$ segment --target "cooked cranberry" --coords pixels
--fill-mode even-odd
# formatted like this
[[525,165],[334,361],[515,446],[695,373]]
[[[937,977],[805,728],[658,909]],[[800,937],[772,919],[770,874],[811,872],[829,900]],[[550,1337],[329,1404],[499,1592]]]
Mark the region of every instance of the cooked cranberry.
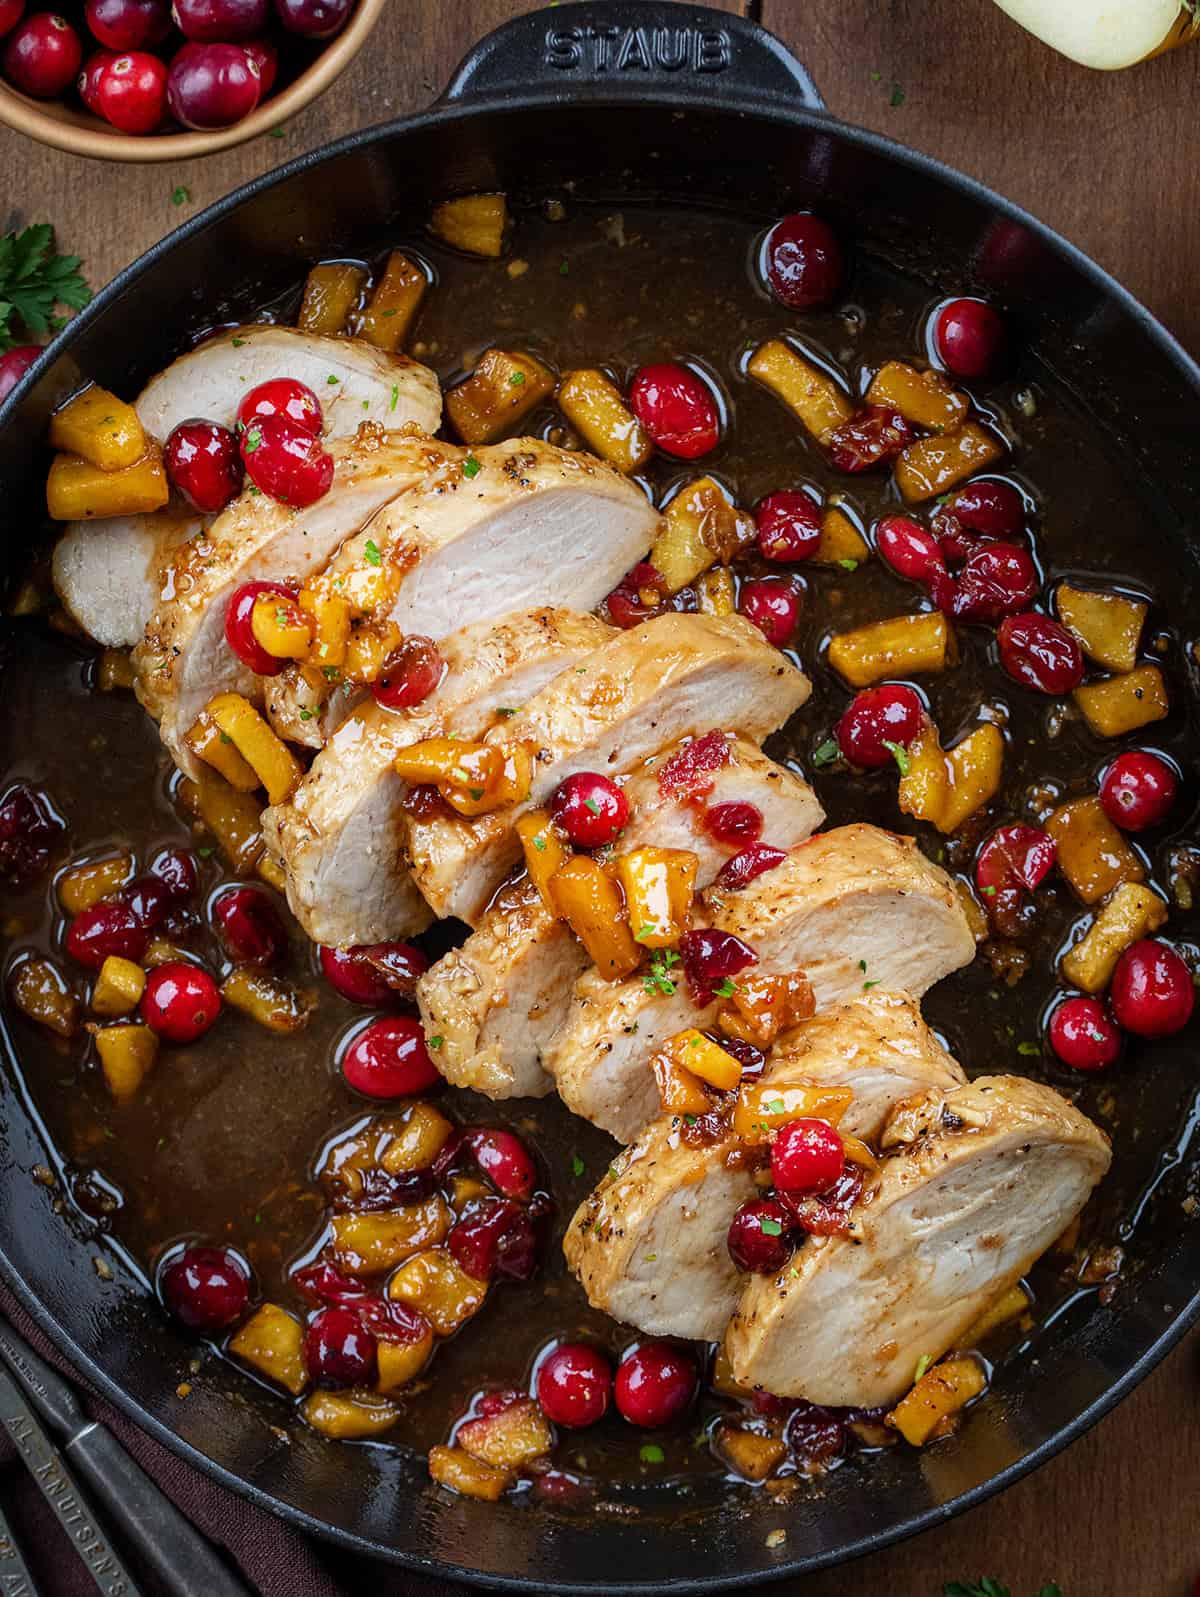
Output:
[[87,0],[85,14],[88,27],[101,45],[114,52],[138,51],[161,42],[170,30],[170,13],[167,0]]
[[1178,1032],[1186,1025],[1192,1014],[1195,994],[1192,978],[1187,966],[1174,949],[1157,940],[1145,939],[1135,943],[1123,953],[1118,962],[1112,979],[1110,1001],[1116,1021],[1126,1030],[1144,1037],[1160,1037]]
[[768,495],[757,506],[755,513],[759,549],[764,558],[777,562],[797,562],[809,559],[817,552],[822,534],[822,519],[819,506],[804,492],[783,490]]
[[206,1333],[213,1333],[226,1329],[238,1319],[247,1306],[250,1290],[250,1271],[244,1260],[232,1249],[194,1245],[188,1247],[162,1271],[160,1287],[167,1308],[190,1329]]
[[267,417],[251,423],[241,436],[241,453],[247,475],[264,494],[292,508],[305,508],[323,497],[331,486],[334,473],[334,461],[308,429],[282,417]]
[[432,1330],[426,1317],[417,1310],[405,1304],[371,1295],[364,1295],[355,1306],[355,1310],[377,1341],[409,1345],[432,1337]]
[[830,303],[840,292],[844,274],[843,254],[838,238],[829,224],[810,212],[798,212],[785,216],[773,226],[764,239],[760,257],[760,272],[775,297],[790,309],[805,310]]
[[743,801],[731,801],[708,807],[704,814],[704,825],[709,834],[719,842],[733,846],[757,841],[761,835],[764,819],[761,810],[753,804]]
[[972,552],[955,581],[948,578],[940,586],[936,580],[931,588],[934,601],[944,612],[958,619],[979,622],[997,622],[1003,617],[1026,609],[1036,596],[1039,585],[1037,570],[1027,551],[1013,544],[995,542],[984,545]]
[[1012,541],[1021,532],[1025,519],[1025,504],[1019,492],[1011,484],[994,479],[977,478],[957,489],[942,508],[964,527],[990,538]]
[[170,63],[168,78],[168,102],[172,113],[184,126],[199,130],[222,128],[238,122],[252,111],[258,103],[261,87],[257,64],[240,45],[187,43],[179,50]]
[[934,316],[933,343],[938,358],[951,374],[969,379],[985,377],[995,369],[1003,351],[1006,339],[1005,326],[998,314],[984,301],[961,297],[943,305]]
[[736,1058],[742,1067],[742,1081],[756,1080],[761,1074],[766,1062],[766,1053],[760,1048],[744,1039],[710,1031],[704,1034]]
[[0,37],[6,36],[17,24],[23,16],[25,7],[25,0],[0,0]]
[[1055,1009],[1049,1023],[1049,1040],[1054,1053],[1065,1064],[1074,1069],[1086,1072],[1100,1071],[1115,1062],[1121,1052],[1121,1034],[1100,1001],[1092,997],[1074,997],[1065,1001]]
[[281,377],[259,384],[243,397],[237,411],[237,421],[241,429],[248,428],[252,422],[270,417],[284,418],[315,437],[320,435],[324,422],[321,406],[314,392],[306,385],[293,378]]
[[498,1274],[521,1280],[528,1279],[536,1266],[537,1254],[536,1233],[528,1212],[505,1197],[481,1203],[454,1225],[447,1238],[447,1246],[458,1265],[476,1280],[490,1280]]
[[157,1033],[170,1042],[186,1045],[205,1034],[218,1018],[222,1005],[220,990],[213,979],[206,971],[182,961],[170,961],[149,972],[140,1007],[141,1018]]
[[658,777],[659,792],[665,797],[673,797],[681,801],[702,797],[712,790],[714,773],[723,768],[732,758],[730,738],[720,730],[713,730],[685,743],[672,754],[661,768]]
[[169,886],[153,874],[147,874],[135,878],[121,890],[114,901],[129,910],[137,924],[145,931],[152,932],[162,925],[175,906],[176,900]]
[[696,1367],[689,1355],[667,1342],[648,1341],[642,1343],[622,1359],[617,1369],[614,1386],[615,1403],[619,1413],[629,1422],[644,1428],[661,1428],[675,1420],[691,1403],[697,1387]]
[[353,1035],[341,1056],[341,1071],[348,1085],[365,1096],[380,1099],[390,1099],[416,1094],[436,1084],[441,1079],[429,1055],[420,1021],[400,1015],[375,1020]]
[[2,60],[4,75],[23,93],[38,98],[52,98],[61,94],[74,80],[81,66],[82,49],[79,37],[74,28],[60,15],[46,11],[30,15],[8,37]]
[[144,957],[150,935],[127,906],[117,903],[101,903],[82,911],[72,920],[65,937],[65,949],[70,956],[88,968],[99,970],[105,959],[113,955],[138,962]]
[[503,1413],[520,1403],[525,1401],[527,1396],[525,1392],[514,1389],[503,1389],[486,1392],[481,1395],[474,1405],[474,1416],[482,1418],[491,1418]]
[[42,352],[41,347],[36,345],[25,345],[12,348],[0,356],[0,401],[4,400],[17,385]]
[[917,435],[913,427],[903,416],[887,407],[869,406],[839,426],[827,439],[831,462],[838,471],[856,474],[890,462],[914,441]]
[[1016,886],[1032,893],[1053,869],[1056,857],[1056,843],[1050,835],[1038,828],[1018,823],[1000,827],[989,836],[981,848],[976,865],[976,883],[981,893],[988,897],[995,890]]
[[642,562],[633,568],[605,600],[605,608],[612,625],[628,630],[660,612],[667,594],[665,581],[654,567],[647,562]]
[[430,638],[412,634],[405,639],[384,665],[379,676],[372,684],[372,692],[377,702],[389,709],[402,709],[421,703],[440,685],[445,671],[445,664],[435,643]]
[[631,408],[659,448],[676,458],[695,459],[711,451],[720,439],[720,415],[712,392],[695,372],[676,363],[664,363],[640,368],[629,391]]
[[278,674],[288,662],[284,659],[269,654],[259,643],[252,630],[252,616],[255,603],[262,595],[283,597],[294,602],[298,592],[279,583],[263,581],[254,581],[241,585],[230,599],[225,616],[225,636],[227,644],[247,668],[258,675],[271,676]]
[[52,846],[65,829],[64,823],[54,811],[47,797],[27,783],[18,783],[11,787],[0,801],[0,880],[14,887],[20,887],[41,873],[48,865]]
[[410,1170],[393,1173],[377,1167],[368,1167],[361,1172],[357,1192],[336,1193],[331,1206],[338,1212],[348,1211],[370,1213],[389,1211],[428,1199],[433,1193],[436,1183],[432,1169]]
[[358,1312],[347,1306],[330,1306],[320,1310],[312,1317],[305,1331],[304,1353],[305,1365],[312,1380],[319,1386],[336,1388],[370,1384],[374,1378],[377,1362],[376,1339],[364,1326]]
[[622,789],[604,775],[593,772],[580,772],[565,778],[556,790],[551,800],[551,808],[554,820],[575,847],[588,849],[600,847],[612,842],[627,822],[629,815],[629,804]]
[[235,436],[229,429],[208,420],[194,418],[176,425],[168,438],[165,450],[165,464],[172,483],[193,507],[204,513],[215,513],[225,508],[242,490],[243,468]]
[[688,982],[693,1002],[702,1007],[712,1001],[715,989],[741,972],[757,963],[758,956],[752,948],[733,934],[722,930],[708,928],[686,931],[678,944],[684,974]]
[[739,891],[759,876],[777,867],[787,859],[787,852],[769,844],[753,843],[745,847],[725,862],[718,873],[714,884],[717,888],[729,891]]
[[212,913],[230,957],[235,963],[263,965],[274,962],[287,951],[287,936],[283,923],[275,907],[263,893],[251,887],[235,887],[219,894],[212,903]]
[[180,848],[170,848],[164,850],[153,859],[149,867],[149,874],[161,882],[168,892],[173,905],[180,904],[192,896],[198,887],[199,877],[195,856],[188,850]]
[[188,40],[204,43],[239,43],[261,32],[268,24],[270,11],[269,0],[174,0],[172,13],[174,22]]
[[355,1303],[365,1297],[367,1289],[359,1282],[341,1273],[325,1260],[320,1260],[293,1272],[290,1278],[293,1285],[306,1297],[315,1302],[329,1304]]
[[607,1359],[598,1350],[584,1343],[562,1343],[541,1360],[537,1369],[535,1394],[542,1411],[551,1422],[572,1429],[584,1428],[598,1422],[608,1409],[612,1385],[612,1373]]
[[145,51],[120,54],[107,64],[99,76],[96,91],[96,109],[103,118],[121,132],[134,135],[152,134],[162,123],[167,111],[166,93],[167,69],[159,58]]
[[281,23],[289,31],[311,39],[325,40],[331,37],[343,27],[354,7],[356,0],[275,0],[275,9]]
[[767,1198],[756,1198],[743,1203],[734,1214],[728,1230],[727,1243],[729,1254],[736,1268],[744,1272],[769,1275],[782,1269],[793,1251],[789,1235],[793,1220],[779,1203]]
[[893,515],[882,518],[875,528],[876,547],[882,559],[901,576],[912,581],[922,583],[929,581],[933,572],[945,568],[941,549],[933,534],[909,517],[902,515]]
[[830,1187],[844,1171],[845,1158],[842,1140],[835,1128],[826,1121],[812,1118],[801,1118],[786,1125],[780,1130],[771,1146],[771,1171],[775,1187],[782,1192],[805,1195],[819,1193]]
[[351,1002],[370,1008],[380,1008],[398,1000],[412,1001],[417,980],[428,969],[429,959],[418,947],[406,941],[339,948],[321,946],[319,954],[323,974],[338,993]]
[[465,1141],[481,1171],[503,1197],[526,1202],[532,1195],[536,1180],[536,1168],[533,1160],[521,1139],[508,1129],[491,1127],[474,1127],[467,1131]]
[[1000,662],[1008,675],[1025,686],[1048,695],[1064,695],[1072,691],[1083,680],[1084,668],[1082,653],[1077,641],[1067,630],[1052,619],[1033,611],[1007,617],[1000,622],[997,637]]
[[801,1400],[793,1411],[785,1429],[785,1440],[790,1451],[797,1459],[814,1464],[827,1463],[843,1454],[846,1444],[846,1426],[841,1416],[830,1409]]
[[266,99],[274,87],[278,73],[278,53],[273,43],[264,37],[245,41],[242,47],[257,67],[260,85],[259,92],[260,103]]
[[858,692],[837,723],[835,735],[841,753],[851,764],[866,769],[880,768],[900,759],[898,752],[906,749],[920,734],[925,722],[925,707],[915,689],[902,684],[882,684]]
[[801,594],[784,578],[768,577],[745,582],[742,586],[738,603],[739,612],[762,632],[767,641],[781,648],[790,640],[799,622],[801,610]]
[[1162,758],[1146,751],[1130,751],[1117,757],[1103,775],[1099,792],[1101,803],[1110,820],[1125,831],[1138,832],[1163,823],[1175,802],[1178,791],[1177,772]]
[[784,1191],[777,1192],[777,1197],[799,1227],[809,1234],[821,1236],[844,1235],[849,1232],[852,1213],[863,1192],[864,1178],[861,1168],[847,1164],[840,1175],[831,1186],[819,1193],[802,1195]]

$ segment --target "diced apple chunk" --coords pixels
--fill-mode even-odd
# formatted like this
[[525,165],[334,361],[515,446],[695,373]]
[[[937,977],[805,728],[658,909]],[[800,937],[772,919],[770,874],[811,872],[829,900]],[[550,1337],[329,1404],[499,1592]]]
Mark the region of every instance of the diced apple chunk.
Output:
[[1062,973],[1067,981],[1087,993],[1099,993],[1108,987],[1120,955],[1134,943],[1160,929],[1168,917],[1168,906],[1152,889],[1138,882],[1123,882],[1102,906],[1083,938],[1070,949],[1061,962]]
[[553,1446],[553,1431],[533,1398],[524,1398],[512,1403],[498,1412],[469,1421],[458,1427],[456,1443],[472,1456],[493,1467],[511,1471],[518,1471],[547,1454]]
[[649,459],[653,449],[652,441],[642,425],[631,412],[618,388],[603,372],[595,369],[571,371],[563,377],[558,394],[558,404],[569,422],[589,448],[623,472],[629,473],[639,470]]
[[442,1199],[435,1194],[426,1199],[392,1211],[338,1214],[331,1219],[334,1259],[340,1268],[355,1276],[373,1276],[383,1274],[421,1250],[434,1247],[444,1239],[450,1227],[450,1214]]
[[1169,712],[1169,700],[1161,670],[1156,665],[1142,665],[1123,675],[1113,676],[1094,683],[1085,684],[1074,690],[1073,697],[1092,731],[1103,737],[1119,737],[1165,718]]
[[379,1341],[377,1348],[377,1387],[380,1392],[389,1393],[400,1390],[414,1381],[426,1366],[433,1351],[434,1339],[432,1328],[427,1325],[421,1337],[410,1342]]
[[247,966],[235,967],[220,988],[224,1000],[268,1030],[283,1035],[291,1035],[305,1028],[316,1007],[316,995],[301,990],[272,973]]
[[122,1024],[102,1028],[95,1035],[96,1048],[106,1082],[115,1101],[122,1104],[131,1102],[157,1060],[159,1042],[157,1036],[149,1027],[139,1024]]
[[117,956],[108,956],[104,960],[93,988],[91,1006],[94,1013],[109,1018],[117,1018],[131,1013],[139,1005],[146,983],[146,974],[143,968],[133,961]]
[[714,1448],[720,1458],[743,1479],[759,1482],[769,1479],[787,1455],[787,1446],[781,1439],[765,1436],[738,1426],[723,1424],[717,1428],[714,1440]]
[[554,374],[530,353],[493,348],[484,353],[472,374],[447,392],[444,402],[447,416],[463,441],[469,445],[490,443],[514,426],[554,391]]
[[747,367],[748,373],[777,395],[795,414],[810,434],[821,444],[825,444],[838,427],[851,418],[855,410],[848,395],[833,377],[785,341],[774,339],[763,344],[754,353]]
[[435,207],[430,225],[433,232],[451,246],[478,256],[496,258],[502,253],[508,216],[504,193],[480,193],[443,201]]
[[870,545],[845,512],[836,506],[826,509],[823,516],[820,541],[813,559],[815,564],[846,567],[852,562],[857,566],[871,557]]
[[1053,812],[1046,823],[1046,829],[1055,842],[1058,867],[1080,900],[1087,905],[1097,903],[1121,884],[1143,881],[1146,872],[1141,860],[1106,814],[1098,797],[1090,796],[1066,803]]
[[73,454],[60,454],[55,457],[47,478],[47,510],[51,519],[66,521],[97,519],[148,512],[162,508],[169,500],[169,487],[161,453],[155,445],[137,462],[117,470],[106,471]]
[[115,893],[129,881],[133,872],[133,860],[129,854],[124,853],[80,864],[60,875],[56,885],[59,901],[66,914],[73,917],[99,903],[104,899]]
[[382,1395],[370,1395],[346,1392],[315,1391],[304,1401],[302,1411],[307,1422],[320,1433],[336,1440],[363,1440],[379,1435],[391,1428],[399,1417],[399,1409]]
[[390,1279],[387,1290],[389,1297],[419,1310],[428,1320],[437,1336],[448,1337],[477,1312],[486,1298],[489,1284],[469,1276],[443,1248],[430,1248],[407,1259]]
[[954,432],[921,439],[907,447],[898,458],[895,467],[896,482],[906,503],[916,503],[944,494],[967,478],[996,464],[1005,455],[1004,447],[996,437],[977,423],[969,422]]
[[835,635],[830,641],[828,649],[829,664],[852,686],[860,689],[893,676],[906,676],[922,672],[940,672],[946,668],[951,633],[945,616],[937,611],[923,613],[903,615],[868,624],[848,632]]
[[454,1130],[452,1123],[431,1104],[420,1100],[387,1123],[388,1139],[379,1161],[382,1168],[392,1174],[429,1169]]
[[265,1377],[298,1397],[309,1383],[303,1354],[304,1328],[297,1318],[277,1304],[266,1302],[260,1306],[228,1343],[229,1353],[250,1365]]
[[364,291],[368,278],[366,269],[351,262],[320,263],[310,271],[306,282],[297,324],[301,331],[324,336],[337,336],[345,331],[348,317]]
[[60,1037],[69,1038],[77,1033],[79,1022],[79,1004],[64,975],[51,960],[29,957],[16,966],[10,979],[12,1002],[29,1019],[45,1027]]
[[566,921],[587,952],[602,978],[612,981],[620,980],[632,973],[641,961],[641,951],[630,930],[620,889],[593,856],[573,855],[549,882],[549,891],[557,914]]
[[1138,646],[1148,607],[1146,603],[1115,592],[1080,589],[1064,582],[1055,590],[1055,603],[1060,620],[1074,634],[1085,654],[1098,664],[1115,673],[1125,673],[1133,670],[1137,663]]
[[401,251],[393,251],[362,316],[358,332],[361,338],[390,353],[399,350],[406,341],[429,283],[426,273]]
[[713,478],[705,476],[684,485],[666,506],[660,528],[650,552],[649,560],[664,581],[668,592],[673,593],[693,582],[698,576],[719,561],[727,562],[755,539],[755,524],[753,518],[736,507],[723,489]]
[[437,1445],[430,1449],[428,1460],[431,1478],[439,1485],[464,1495],[491,1502],[497,1501],[512,1483],[514,1477],[508,1472],[485,1464],[460,1448]]
[[53,415],[49,429],[49,440],[51,447],[80,457],[99,470],[111,472],[133,466],[147,454],[148,441],[134,408],[107,390],[93,385],[78,394]]
[[912,1446],[920,1446],[932,1439],[942,1426],[984,1390],[986,1380],[982,1367],[970,1356],[948,1359],[928,1370],[888,1416],[888,1422],[897,1429]]
[[897,412],[911,423],[928,431],[950,432],[965,422],[970,407],[969,397],[954,388],[942,374],[932,369],[920,370],[905,363],[892,361],[880,368],[867,391],[866,400],[869,405],[882,406]]

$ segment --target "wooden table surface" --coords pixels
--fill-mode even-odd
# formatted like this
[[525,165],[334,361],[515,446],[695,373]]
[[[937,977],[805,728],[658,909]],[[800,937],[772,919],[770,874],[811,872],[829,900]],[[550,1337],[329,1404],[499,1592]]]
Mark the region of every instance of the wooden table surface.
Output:
[[[1200,45],[1114,76],[1090,73],[1057,57],[1010,22],[990,0],[762,0],[762,18],[808,65],[834,114],[898,138],[979,177],[1056,227],[1116,274],[1194,351],[1200,353],[1200,167],[1196,152]],[[1191,1597],[1200,1566],[1200,1336],[1194,1333],[1130,1400],[1066,1454],[1001,1497],[924,1537],[837,1573],[802,1582],[802,1597],[836,1597],[871,1591],[907,1597],[940,1597],[943,1582],[991,1573],[1024,1597],[1056,1578],[1066,1597]],[[366,51],[326,96],[272,137],[199,162],[138,168],[100,165],[46,150],[0,129],[0,229],[48,218],[57,225],[61,246],[80,253],[96,288],[191,212],[255,175],[345,132],[421,108],[437,93],[457,59],[486,29],[530,7],[526,0],[394,0]]]

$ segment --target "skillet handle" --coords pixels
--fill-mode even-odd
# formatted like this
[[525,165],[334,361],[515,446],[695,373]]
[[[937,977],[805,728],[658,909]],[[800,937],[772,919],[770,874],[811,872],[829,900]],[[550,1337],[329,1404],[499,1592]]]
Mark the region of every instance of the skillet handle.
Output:
[[478,43],[460,63],[442,96],[443,103],[471,98],[539,97],[561,102],[597,98],[716,93],[736,104],[739,98],[782,98],[818,111],[826,107],[807,70],[767,30],[739,15],[671,0],[586,0],[524,14],[500,26]]

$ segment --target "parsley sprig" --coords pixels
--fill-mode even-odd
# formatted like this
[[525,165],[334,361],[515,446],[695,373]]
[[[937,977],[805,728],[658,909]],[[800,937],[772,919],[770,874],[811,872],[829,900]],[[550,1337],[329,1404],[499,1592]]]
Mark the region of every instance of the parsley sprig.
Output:
[[[0,352],[29,339],[45,338],[60,329],[68,319],[56,313],[60,304],[77,311],[89,302],[91,291],[79,271],[80,257],[56,253],[53,227],[45,222],[0,237]],[[23,340],[18,334],[18,328],[26,335]]]
[[680,955],[673,949],[664,949],[654,952],[648,972],[643,976],[643,983],[646,993],[673,996],[676,991],[676,983],[669,974],[672,967],[680,962]]

